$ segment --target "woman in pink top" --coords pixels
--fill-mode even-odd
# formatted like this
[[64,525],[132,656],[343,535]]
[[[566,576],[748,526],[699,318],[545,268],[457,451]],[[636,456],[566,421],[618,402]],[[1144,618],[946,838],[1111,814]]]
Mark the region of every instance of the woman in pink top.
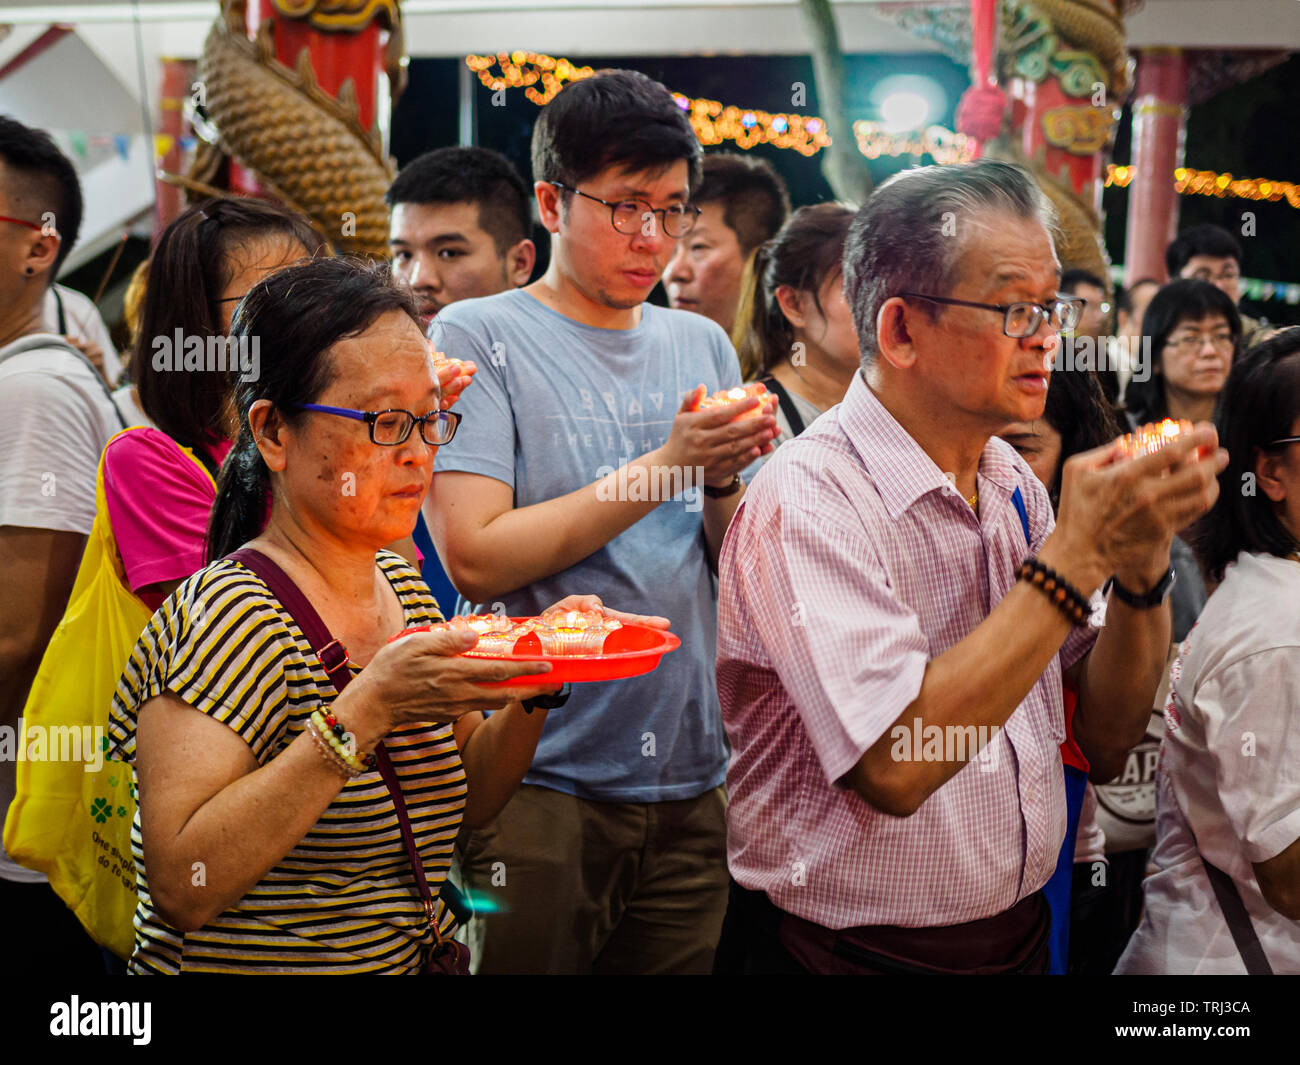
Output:
[[215,476],[230,447],[237,423],[233,415],[233,386],[241,372],[257,373],[262,353],[256,344],[226,351],[226,341],[235,307],[246,290],[268,273],[323,251],[326,245],[304,217],[278,206],[254,199],[209,200],[184,212],[164,231],[153,253],[131,364],[141,408],[156,428],[134,428],[113,438],[104,452],[104,482],[109,518],[129,586],[150,609],[156,609],[180,582],[201,568],[209,510],[215,498]]

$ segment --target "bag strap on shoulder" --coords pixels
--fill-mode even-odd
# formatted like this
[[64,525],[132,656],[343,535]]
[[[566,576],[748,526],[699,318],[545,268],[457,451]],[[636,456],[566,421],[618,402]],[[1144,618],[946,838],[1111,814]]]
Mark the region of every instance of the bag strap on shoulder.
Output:
[[1201,854],[1201,860],[1227,924],[1229,931],[1246,967],[1247,975],[1273,975],[1273,971],[1249,915],[1237,885],[1228,874],[1211,863]]
[[113,397],[112,391],[100,372],[81,351],[61,337],[38,333],[22,338],[0,349],[0,363],[18,355],[35,350],[58,350],[75,357],[87,367],[104,393],[122,429],[128,428],[126,421]]
[[768,374],[760,378],[761,383],[771,392],[777,396],[780,407],[790,427],[792,435],[797,436],[804,431],[806,425],[787,389],[772,375]]
[[[347,650],[331,633],[310,602],[289,575],[269,557],[251,548],[242,548],[225,557],[243,565],[262,579],[298,625],[317,655],[336,690],[341,692],[352,679]],[[406,849],[435,936],[441,944],[441,937],[435,921],[433,899],[418,852],[401,788],[387,751],[381,741],[376,746],[375,752],[378,769],[390,792]],[[445,882],[440,897],[459,922],[463,923],[469,916],[468,905],[451,883]]]

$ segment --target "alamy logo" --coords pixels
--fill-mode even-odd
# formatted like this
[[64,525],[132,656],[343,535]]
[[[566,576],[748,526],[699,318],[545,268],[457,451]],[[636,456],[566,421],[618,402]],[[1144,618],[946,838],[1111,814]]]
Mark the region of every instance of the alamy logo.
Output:
[[997,725],[925,725],[922,718],[915,717],[912,725],[896,724],[890,730],[892,760],[904,762],[919,761],[963,763],[974,760],[979,761],[981,773],[996,769],[996,749],[992,744],[1001,728]]
[[152,367],[157,372],[238,372],[242,381],[257,381],[260,375],[260,337],[241,336],[236,339],[220,336],[185,335],[179,326],[171,337],[166,335],[154,336],[152,344]]
[[681,493],[687,512],[699,512],[703,506],[701,487],[703,480],[703,469],[698,467],[624,465],[617,468],[602,465],[597,471],[597,477],[601,479],[597,487],[597,498],[602,501],[641,502],[668,502]]
[[0,762],[84,762],[84,772],[95,773],[102,769],[108,742],[102,726],[58,725],[54,726],[28,725],[21,716],[15,726],[0,726]]
[[134,1045],[148,1045],[151,1040],[151,1003],[81,1001],[77,995],[72,995],[69,1002],[56,1002],[51,1005],[50,1033],[54,1036],[130,1036]]

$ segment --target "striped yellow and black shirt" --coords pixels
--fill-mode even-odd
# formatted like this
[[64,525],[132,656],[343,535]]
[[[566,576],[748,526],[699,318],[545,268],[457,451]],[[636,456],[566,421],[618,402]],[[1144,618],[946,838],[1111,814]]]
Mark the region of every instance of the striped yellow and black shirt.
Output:
[[[152,906],[138,811],[131,835],[139,898],[134,924],[137,936],[129,968],[132,973],[417,973],[433,944],[391,797],[377,770],[351,778],[306,836],[242,900],[198,931],[182,933],[166,924]],[[202,712],[229,726],[247,743],[260,766],[268,763],[306,728],[311,712],[337,694],[304,635],[262,580],[238,563],[221,559],[185,581],[150,620],[124,669],[110,714],[109,733],[117,757],[134,762],[137,712],[146,701],[168,690]],[[465,803],[466,779],[451,726],[412,725],[399,728],[384,740],[399,780],[431,891],[436,895],[445,879]],[[400,556],[384,550],[376,560],[401,601],[406,627],[441,620],[439,609],[417,572]],[[438,900],[439,928],[448,930],[454,919]],[[201,891],[202,869],[195,869],[195,890]]]

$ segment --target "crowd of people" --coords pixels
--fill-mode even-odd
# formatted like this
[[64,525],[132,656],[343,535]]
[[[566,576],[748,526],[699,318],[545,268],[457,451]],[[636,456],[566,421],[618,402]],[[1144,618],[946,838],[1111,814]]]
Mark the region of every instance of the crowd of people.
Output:
[[[129,351],[120,360],[90,302],[53,281],[80,228],[77,173],[45,133],[0,117],[0,725],[38,719],[49,674],[95,652],[117,665],[84,683],[78,710],[131,773],[138,802],[127,838],[136,878],[129,959],[101,950],[44,876],[0,851],[0,943],[33,971],[408,973],[1172,973],[1300,971],[1299,634],[1285,590],[1300,573],[1300,328],[1273,330],[1238,311],[1242,247],[1217,226],[1189,228],[1169,246],[1169,279],[1142,279],[1123,289],[1058,259],[1053,207],[1025,170],[997,160],[903,170],[858,206],[830,202],[797,207],[772,166],[732,152],[706,153],[669,91],[642,73],[605,71],[569,85],[540,111],[532,136],[532,190],[503,156],[483,148],[444,147],[409,162],[390,186],[390,264],[336,257],[308,220],[272,202],[234,197],[190,205],[161,233],[128,298]],[[455,614],[537,615],[558,605],[674,632],[682,644],[647,675],[560,688],[537,665],[462,656],[478,638]],[[1193,424],[1161,449],[1129,458],[1119,436],[1166,417]],[[1115,365],[1052,368],[1061,344],[1082,338],[1129,353]],[[6,845],[19,836],[24,806],[11,760],[0,761]],[[232,353],[221,369],[158,356],[190,339]],[[116,638],[83,607],[92,587],[118,589]],[[699,408],[699,396],[761,381],[773,398]],[[533,215],[550,237],[540,276]],[[667,492],[627,492],[634,474]]]

